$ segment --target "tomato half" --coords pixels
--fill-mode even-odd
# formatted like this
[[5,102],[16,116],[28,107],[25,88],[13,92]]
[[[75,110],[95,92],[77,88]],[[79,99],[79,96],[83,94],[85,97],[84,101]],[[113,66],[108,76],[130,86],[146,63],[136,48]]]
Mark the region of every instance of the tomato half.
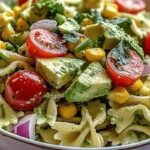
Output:
[[115,0],[115,2],[118,6],[120,12],[126,12],[130,13],[135,14],[145,9],[146,8],[146,4],[145,4],[144,0]]
[[128,51],[130,58],[130,63],[120,66],[117,65],[119,64],[117,64],[115,59],[113,58],[112,57],[112,52],[111,50],[107,57],[106,65],[106,69],[108,73],[109,74],[110,74],[111,79],[114,84],[119,86],[126,87],[132,85],[135,81],[139,79],[143,72],[144,68],[143,62],[142,61],[140,57],[136,52],[132,50],[128,50]]
[[148,55],[150,55],[150,33],[144,38],[143,43],[143,45],[144,53]]
[[67,53],[68,48],[67,44],[62,42],[62,38],[58,35],[54,33],[50,32],[46,30],[40,29],[36,29],[31,31],[27,39],[27,48],[30,55],[34,58],[49,58],[63,56]]
[[48,91],[47,88],[46,84],[42,78],[35,72],[31,71],[22,70],[15,73],[9,78],[6,84],[5,91],[5,98],[6,100],[14,109],[23,111],[24,110],[31,110],[37,106],[41,102],[42,98],[43,95]]

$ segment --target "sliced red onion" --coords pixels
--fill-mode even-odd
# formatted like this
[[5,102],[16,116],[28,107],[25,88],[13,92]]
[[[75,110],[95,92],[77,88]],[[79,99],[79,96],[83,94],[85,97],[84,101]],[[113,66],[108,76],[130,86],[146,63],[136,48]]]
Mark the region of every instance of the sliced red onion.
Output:
[[143,61],[147,63],[144,65],[144,70],[142,76],[145,76],[150,75],[150,59],[146,59],[148,60]]
[[17,124],[13,126],[12,130],[12,134],[13,133],[20,136],[30,139],[33,139],[34,141],[35,137],[35,132],[36,118],[36,114],[31,114],[27,116],[26,116],[20,120]]
[[49,31],[53,31],[56,27],[57,26],[57,22],[55,20],[51,20],[45,19],[46,20],[41,20],[32,24],[32,27],[31,25],[30,30],[39,29],[44,29]]

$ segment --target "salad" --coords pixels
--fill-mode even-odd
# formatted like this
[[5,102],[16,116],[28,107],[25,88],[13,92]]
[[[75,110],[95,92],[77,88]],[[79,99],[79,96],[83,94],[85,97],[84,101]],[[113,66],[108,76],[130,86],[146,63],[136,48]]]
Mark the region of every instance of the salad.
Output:
[[134,143],[150,138],[150,43],[150,14],[144,10],[146,6],[144,0],[40,0],[18,0],[17,4],[13,2],[6,4],[0,1],[0,128],[29,139],[58,145],[77,147],[100,147],[121,145]]

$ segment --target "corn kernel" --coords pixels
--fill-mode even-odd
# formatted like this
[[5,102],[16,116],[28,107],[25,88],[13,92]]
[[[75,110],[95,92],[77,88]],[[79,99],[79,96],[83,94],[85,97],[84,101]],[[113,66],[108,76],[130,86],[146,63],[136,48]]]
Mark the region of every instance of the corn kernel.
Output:
[[87,10],[94,8],[99,8],[100,6],[100,2],[102,1],[98,0],[85,0],[84,4],[84,8]]
[[13,9],[15,18],[17,18],[19,15],[21,11],[21,7],[19,6],[15,6]]
[[6,43],[2,41],[0,41],[0,48],[1,50],[5,50],[6,48]]
[[129,94],[127,90],[123,87],[117,86],[119,87],[117,87],[111,91],[107,98],[110,100],[118,103],[121,104],[125,103],[129,98]]
[[144,86],[139,90],[140,95],[145,96],[149,96],[150,94],[150,89],[148,87]]
[[8,27],[9,23],[3,30],[1,36],[4,41],[8,41],[11,35],[15,34],[15,32],[12,27]]
[[74,50],[78,45],[84,41],[84,38],[80,38],[76,43],[70,42],[71,41],[68,42],[69,50],[72,52],[74,52]]
[[91,49],[87,49],[85,52],[85,55],[88,61],[92,62],[97,61],[101,61],[105,56],[105,51],[103,49],[99,48],[89,48]]
[[68,52],[64,57],[69,58],[75,58],[75,57],[72,53]]
[[141,80],[137,80],[133,85],[129,86],[129,90],[130,88],[132,92],[135,92],[139,90],[143,87],[143,82]]
[[81,25],[84,26],[91,25],[95,23],[91,20],[92,19],[86,18],[82,21]]
[[4,27],[6,25],[10,22],[14,20],[14,18],[10,16],[11,17],[5,16],[2,14],[0,14],[0,28]]
[[14,17],[14,12],[12,11],[6,11],[8,12],[4,12],[3,15],[6,16],[10,17]]
[[75,104],[71,103],[64,102],[66,103],[60,104],[59,103],[58,109],[58,113],[59,111],[60,116],[66,119],[69,119],[75,116],[77,112],[77,106],[76,108]]
[[27,21],[21,18],[19,18],[16,24],[16,30],[20,32],[27,31],[29,28],[29,24],[26,22]]
[[79,52],[75,52],[75,56],[80,59],[85,59],[85,50],[83,50]]
[[115,4],[110,3],[106,3],[105,8],[103,14],[103,16],[111,19],[116,17],[118,14],[118,6]]

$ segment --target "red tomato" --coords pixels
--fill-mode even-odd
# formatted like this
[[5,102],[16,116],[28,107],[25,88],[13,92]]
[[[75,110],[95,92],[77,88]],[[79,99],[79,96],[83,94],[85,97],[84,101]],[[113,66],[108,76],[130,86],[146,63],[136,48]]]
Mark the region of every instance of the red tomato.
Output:
[[106,69],[111,78],[113,83],[116,85],[120,86],[125,87],[132,85],[135,81],[139,79],[143,72],[144,68],[143,62],[142,61],[140,57],[136,52],[132,50],[128,50],[128,52],[130,56],[130,61],[132,61],[128,64],[122,65],[123,66],[118,66],[115,59],[113,58],[112,57],[112,52],[111,50],[107,57],[106,65]]
[[[28,1],[29,0],[18,0],[18,5],[21,5]],[[32,0],[32,2],[37,2],[39,0]]]
[[146,4],[145,4],[144,0],[115,0],[115,2],[118,6],[120,12],[126,12],[130,13],[135,14],[145,9],[146,8]]
[[41,102],[42,98],[43,95],[48,91],[47,88],[46,84],[42,78],[35,72],[31,71],[22,70],[15,73],[9,78],[6,84],[5,91],[5,96],[6,100],[12,107],[13,108],[17,110],[31,110],[37,106]]
[[150,55],[150,33],[144,38],[143,43],[143,47],[145,54]]
[[29,54],[34,58],[49,58],[63,56],[67,53],[68,47],[66,43],[62,43],[62,38],[58,35],[54,33],[50,32],[46,30],[40,29],[34,29],[36,30],[32,30],[29,35],[27,41],[27,46]]

